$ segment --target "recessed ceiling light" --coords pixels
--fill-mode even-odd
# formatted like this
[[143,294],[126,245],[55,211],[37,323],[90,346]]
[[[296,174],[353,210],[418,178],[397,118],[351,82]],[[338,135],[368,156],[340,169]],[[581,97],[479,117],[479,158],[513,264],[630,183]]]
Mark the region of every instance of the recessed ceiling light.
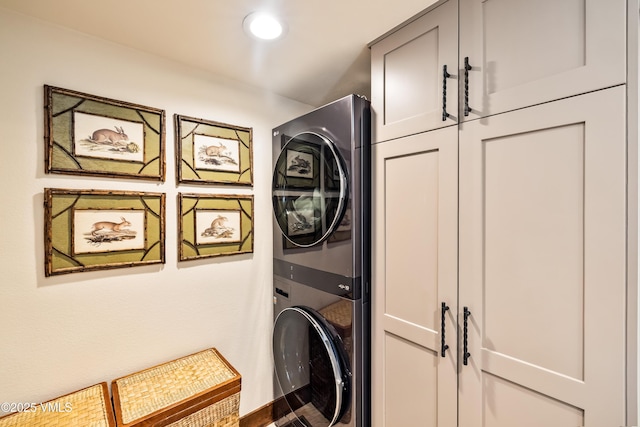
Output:
[[247,33],[257,38],[265,40],[273,40],[283,36],[285,31],[285,25],[274,16],[263,12],[255,12],[246,16],[243,21],[243,27]]

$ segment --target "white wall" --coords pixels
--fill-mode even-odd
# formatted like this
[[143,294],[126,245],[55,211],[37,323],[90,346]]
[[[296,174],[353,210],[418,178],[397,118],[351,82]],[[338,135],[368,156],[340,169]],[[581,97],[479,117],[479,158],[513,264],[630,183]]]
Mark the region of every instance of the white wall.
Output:
[[[104,381],[210,347],[215,347],[242,373],[241,415],[251,411],[272,400],[270,335],[272,319],[271,276],[272,251],[270,185],[271,171],[271,128],[309,110],[309,106],[220,79],[182,65],[35,20],[0,7],[0,184],[0,402],[38,402]],[[105,179],[44,173],[43,90],[45,84],[164,109],[167,117],[166,181],[162,183],[121,179]],[[166,264],[44,277],[43,210],[43,189],[47,188],[106,189],[166,192]],[[173,118],[175,113],[254,128],[254,189],[175,185]],[[253,254],[177,263],[176,197],[179,192],[253,193],[255,198],[255,245]]]

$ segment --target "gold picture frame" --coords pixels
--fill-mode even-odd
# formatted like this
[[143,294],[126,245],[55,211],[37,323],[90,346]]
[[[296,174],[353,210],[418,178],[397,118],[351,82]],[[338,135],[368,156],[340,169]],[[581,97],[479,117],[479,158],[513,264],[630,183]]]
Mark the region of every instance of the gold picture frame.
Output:
[[44,196],[45,208],[45,277],[60,274],[165,263],[165,193],[95,190],[91,191],[45,188]]
[[61,88],[44,85],[45,124],[44,128],[46,173],[57,173],[77,175],[87,175],[116,178],[120,177],[164,181],[165,177],[165,114],[164,110],[106,98]]
[[179,261],[184,261],[203,258],[241,254],[253,252],[254,243],[253,238],[253,227],[254,203],[252,195],[210,195],[186,193],[178,193],[179,215],[178,225],[179,231]]
[[175,130],[177,179],[178,183],[207,184],[253,185],[252,150],[252,128],[238,126],[175,114],[174,118]]

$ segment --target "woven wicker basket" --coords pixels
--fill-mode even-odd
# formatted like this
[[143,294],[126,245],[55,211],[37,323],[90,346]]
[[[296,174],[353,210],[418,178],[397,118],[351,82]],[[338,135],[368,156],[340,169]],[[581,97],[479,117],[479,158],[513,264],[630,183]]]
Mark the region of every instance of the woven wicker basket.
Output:
[[207,350],[163,364],[114,380],[112,384],[113,401],[117,423],[119,427],[140,426],[205,427],[239,427],[239,411],[241,376],[214,348]]
[[36,404],[30,407],[26,411],[14,413],[0,418],[0,427],[69,427],[73,426],[92,427],[116,427],[113,410],[109,396],[107,383],[100,383],[82,390],[63,396],[41,404]]

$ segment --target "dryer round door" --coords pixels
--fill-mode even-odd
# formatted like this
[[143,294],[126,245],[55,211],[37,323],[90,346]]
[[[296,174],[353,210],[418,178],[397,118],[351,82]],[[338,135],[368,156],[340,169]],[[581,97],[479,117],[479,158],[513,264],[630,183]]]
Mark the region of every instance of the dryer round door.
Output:
[[273,347],[275,374],[288,405],[298,418],[313,418],[313,427],[329,427],[335,425],[349,408],[351,393],[351,375],[345,350],[341,339],[333,327],[317,312],[307,307],[297,306],[284,309],[276,318],[273,336]]
[[273,207],[276,220],[285,238],[298,247],[310,247],[323,241],[339,226],[345,211],[348,194],[348,181],[343,160],[333,142],[323,135],[311,132],[303,132],[289,139],[284,146],[275,164],[272,184],[273,198]]

